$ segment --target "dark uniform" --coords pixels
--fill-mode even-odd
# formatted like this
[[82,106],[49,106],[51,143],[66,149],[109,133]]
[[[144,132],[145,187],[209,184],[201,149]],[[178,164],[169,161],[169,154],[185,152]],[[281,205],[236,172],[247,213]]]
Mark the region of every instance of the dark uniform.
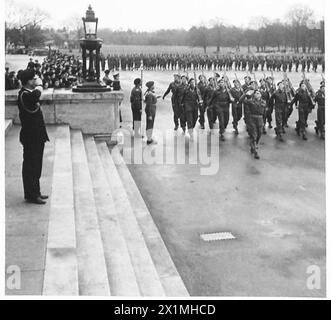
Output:
[[197,86],[201,97],[203,101],[203,103],[201,104],[199,104],[199,122],[202,129],[204,129],[205,117],[206,106],[206,102],[204,98],[205,96],[205,92],[207,88],[207,86],[201,81],[200,80]]
[[44,147],[45,142],[49,140],[45,125],[42,111],[40,107],[40,100],[41,92],[38,90],[29,90],[23,87],[19,92],[18,97],[18,101],[19,115],[22,127],[20,133],[20,141],[23,146],[23,166],[22,170],[24,193],[25,200],[34,200],[40,197],[40,183],[39,181],[41,176]]
[[[142,91],[140,87],[141,86],[136,86],[132,89],[130,97],[131,106],[133,121],[133,130],[135,131],[135,135],[139,134],[139,127],[140,127],[139,123],[141,122],[142,106]],[[137,127],[138,125],[138,128],[135,127],[135,122]]]
[[175,94],[176,90],[179,85],[179,82],[171,82],[163,96],[163,100],[170,92],[172,92],[171,103],[172,103],[173,115],[173,119],[175,126],[175,130],[177,130],[179,125],[180,113],[180,106],[177,102],[176,104]]
[[187,84],[184,84],[182,83],[178,85],[174,93],[174,101],[176,105],[176,109],[178,112],[180,123],[180,125],[183,131],[185,132],[186,128],[186,121],[185,112],[185,108],[183,104],[183,98],[185,91],[187,88]]
[[251,153],[255,155],[255,158],[259,158],[258,154],[257,153],[257,147],[260,140],[262,134],[263,124],[263,115],[265,111],[266,105],[265,101],[261,99],[262,100],[256,100],[255,98],[249,99],[245,98],[247,106],[249,110],[250,122],[249,131],[250,129],[249,137],[250,135],[250,141]]
[[306,125],[309,113],[311,113],[311,112],[314,107],[310,98],[307,91],[300,88],[295,95],[293,101],[292,99],[291,105],[296,104],[299,102],[298,111],[299,120],[296,123],[296,131],[299,136],[301,134],[303,139],[306,140]]
[[191,135],[198,119],[199,101],[198,93],[197,92],[196,88],[193,89],[189,87],[185,89],[182,100],[182,105],[184,105],[185,115],[186,120],[189,133]]
[[241,95],[242,97],[243,91],[240,89],[236,89],[238,88],[234,87],[232,88],[231,89],[231,93],[234,99],[234,100],[232,103],[232,115],[233,121],[232,123],[236,133],[238,134],[238,123],[242,117],[243,109],[243,107],[242,102],[239,102]]
[[324,139],[325,137],[325,92],[321,91],[323,90],[318,90],[315,97],[315,103],[316,101],[318,105],[317,114],[317,120],[315,121],[316,125],[315,129],[316,133],[316,134],[320,134],[321,138]]
[[152,142],[152,138],[153,132],[154,122],[156,114],[156,109],[157,97],[155,93],[149,89],[146,93],[145,96],[145,101],[146,105],[145,109],[146,117],[146,128],[147,142],[148,144]]
[[222,137],[224,133],[229,121],[229,110],[230,102],[231,102],[229,94],[226,89],[220,89],[222,88],[219,89],[214,91],[209,102],[207,103],[210,105],[214,105],[214,108],[216,112],[219,122],[219,132]]
[[284,128],[287,122],[287,102],[288,104],[286,92],[279,89],[277,91],[272,94],[270,103],[274,106],[275,111],[276,125],[275,131],[277,136],[281,139],[282,139],[282,134],[286,132]]

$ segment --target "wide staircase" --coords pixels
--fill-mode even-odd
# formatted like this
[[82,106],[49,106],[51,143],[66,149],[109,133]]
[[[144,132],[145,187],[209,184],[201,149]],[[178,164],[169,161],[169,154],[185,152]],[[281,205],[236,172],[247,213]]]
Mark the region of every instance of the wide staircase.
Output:
[[52,191],[50,197],[49,215],[42,295],[70,295],[123,296],[186,297],[188,293],[146,205],[118,149],[108,147],[105,141],[95,140],[93,136],[83,136],[80,130],[72,130],[65,125],[55,127],[55,138],[52,185]]

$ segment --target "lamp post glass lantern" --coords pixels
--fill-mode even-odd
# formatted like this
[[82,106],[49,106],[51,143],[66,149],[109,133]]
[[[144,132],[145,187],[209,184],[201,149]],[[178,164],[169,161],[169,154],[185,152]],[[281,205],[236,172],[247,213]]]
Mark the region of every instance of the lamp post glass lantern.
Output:
[[[99,92],[110,91],[110,87],[105,85],[100,79],[100,52],[102,44],[102,39],[97,38],[98,18],[95,17],[95,14],[92,8],[90,4],[86,12],[86,16],[82,18],[84,27],[84,38],[80,40],[80,45],[82,49],[82,54],[83,66],[82,70],[83,76],[83,80],[82,84],[80,84],[73,88],[73,92]],[[89,65],[87,70],[87,60]]]

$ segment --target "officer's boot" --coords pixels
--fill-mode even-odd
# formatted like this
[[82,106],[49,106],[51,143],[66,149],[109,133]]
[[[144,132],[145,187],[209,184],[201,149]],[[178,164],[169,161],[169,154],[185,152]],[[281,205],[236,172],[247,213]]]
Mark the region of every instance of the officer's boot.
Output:
[[298,136],[300,136],[300,132],[298,122],[296,122],[296,126],[295,130]]
[[265,127],[265,124],[263,127],[263,134],[267,134]]
[[269,123],[269,129],[272,129],[273,127],[271,121]]
[[306,141],[307,139],[306,133],[303,129],[302,131],[302,139]]

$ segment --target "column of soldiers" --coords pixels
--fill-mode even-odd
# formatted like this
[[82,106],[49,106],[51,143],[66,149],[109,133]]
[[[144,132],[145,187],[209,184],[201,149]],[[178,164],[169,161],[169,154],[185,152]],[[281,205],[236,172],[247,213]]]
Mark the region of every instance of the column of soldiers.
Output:
[[294,71],[299,72],[308,72],[312,71],[317,72],[318,66],[321,66],[323,74],[325,70],[325,62],[324,55],[320,54],[297,55],[295,54],[273,55],[251,54],[247,55],[239,54],[202,54],[192,53],[188,54],[170,53],[144,54],[109,54],[106,56],[101,53],[101,67],[103,71],[106,69],[106,61],[108,65],[108,69],[112,71],[117,70],[128,71],[140,69],[140,63],[142,60],[145,70],[182,70],[186,71],[197,70],[218,70],[255,71],[266,71],[290,72]]
[[180,126],[184,135],[187,129],[191,139],[193,139],[193,131],[199,118],[200,129],[205,129],[205,114],[207,114],[210,135],[218,119],[219,126],[219,134],[221,142],[225,140],[224,134],[228,125],[230,117],[230,105],[232,116],[232,124],[235,134],[239,135],[238,124],[243,116],[247,132],[250,139],[250,150],[256,159],[260,158],[257,150],[261,136],[267,133],[266,126],[273,129],[272,122],[273,110],[276,124],[275,129],[276,139],[283,142],[289,118],[292,114],[294,104],[298,110],[298,118],[295,129],[297,133],[303,140],[307,140],[306,130],[308,117],[317,102],[318,107],[315,131],[323,140],[325,133],[325,81],[320,82],[320,88],[316,93],[305,76],[300,83],[299,88],[295,90],[290,80],[284,72],[284,80],[278,82],[276,87],[272,76],[265,77],[258,82],[249,75],[245,76],[243,85],[237,78],[231,84],[225,72],[222,77],[216,71],[213,77],[208,79],[201,73],[198,83],[195,77],[189,79],[186,75],[174,74],[174,80],[163,95],[163,100],[171,91],[172,95],[171,100],[173,112],[174,130],[177,131]]

